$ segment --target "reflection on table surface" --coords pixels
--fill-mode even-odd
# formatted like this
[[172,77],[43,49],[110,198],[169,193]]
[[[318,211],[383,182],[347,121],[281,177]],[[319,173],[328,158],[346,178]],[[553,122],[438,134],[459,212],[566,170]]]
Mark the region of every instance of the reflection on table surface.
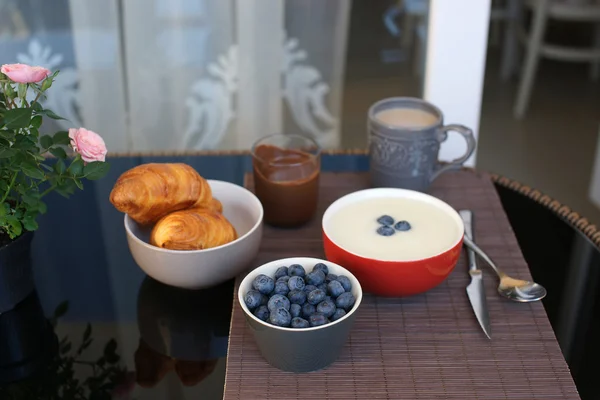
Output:
[[127,398],[131,396],[177,399],[202,394],[202,398],[213,399],[222,398],[227,340],[232,302],[233,280],[206,290],[191,291],[169,287],[146,277],[139,286],[137,294],[137,329],[128,321],[84,325],[72,322],[69,317],[69,302],[62,302],[49,319],[45,317],[36,292],[17,308],[0,316],[0,356],[0,396],[3,400],[65,398]]

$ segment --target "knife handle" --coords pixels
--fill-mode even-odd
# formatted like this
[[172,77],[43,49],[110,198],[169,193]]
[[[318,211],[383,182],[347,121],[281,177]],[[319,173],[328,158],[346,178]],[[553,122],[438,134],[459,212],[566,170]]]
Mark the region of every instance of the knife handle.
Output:
[[[460,210],[459,213],[463,221],[465,231],[465,235],[474,242],[474,227],[473,214],[471,210]],[[468,265],[470,270],[478,269],[476,255],[474,251],[467,247]]]

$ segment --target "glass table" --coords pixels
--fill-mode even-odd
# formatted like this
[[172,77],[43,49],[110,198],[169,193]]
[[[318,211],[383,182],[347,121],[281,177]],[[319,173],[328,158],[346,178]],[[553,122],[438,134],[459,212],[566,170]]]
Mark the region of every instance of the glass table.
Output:
[[[233,294],[233,280],[203,291],[186,291],[166,286],[149,278],[137,267],[128,250],[123,227],[123,217],[107,200],[115,179],[127,169],[145,162],[184,162],[194,166],[205,178],[226,180],[242,185],[243,173],[250,170],[250,158],[244,153],[152,156],[134,155],[111,158],[111,173],[105,179],[87,184],[85,190],[66,200],[56,196],[48,196],[48,213],[39,220],[40,230],[35,234],[33,254],[37,290],[15,309],[0,316],[0,399],[108,399],[112,398],[161,399],[222,399]],[[540,198],[536,192],[503,178],[496,177],[496,187],[535,280],[550,291],[544,305],[583,399],[596,399],[600,385],[593,375],[600,346],[594,339],[600,331],[600,309],[594,301],[599,276],[600,256],[594,229],[566,208]],[[364,171],[369,167],[365,153],[347,154],[328,153],[323,156],[323,171]]]

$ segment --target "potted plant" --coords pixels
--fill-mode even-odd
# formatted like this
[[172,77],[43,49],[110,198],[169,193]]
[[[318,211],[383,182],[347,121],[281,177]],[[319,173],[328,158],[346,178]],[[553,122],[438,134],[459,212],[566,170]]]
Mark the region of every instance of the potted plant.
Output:
[[40,131],[44,118],[63,119],[51,110],[45,109],[41,103],[59,72],[51,73],[48,69],[20,64],[4,64],[0,69],[0,314],[12,308],[27,296],[33,289],[30,256],[30,246],[34,231],[38,229],[37,217],[46,212],[45,196],[54,191],[67,198],[78,189],[83,189],[83,179],[96,180],[108,173],[109,164],[105,162],[106,147],[102,138],[94,132],[82,128],[41,135]]

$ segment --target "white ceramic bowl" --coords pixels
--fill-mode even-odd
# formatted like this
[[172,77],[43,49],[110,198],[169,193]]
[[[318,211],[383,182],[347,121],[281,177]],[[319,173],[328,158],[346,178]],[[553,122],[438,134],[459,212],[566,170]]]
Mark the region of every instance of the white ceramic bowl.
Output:
[[[334,362],[339,356],[351,330],[359,307],[362,301],[362,290],[361,285],[355,276],[348,270],[330,261],[305,257],[296,257],[277,260],[262,265],[251,271],[242,281],[239,287],[237,297],[261,354],[272,365],[284,371],[299,372],[307,372],[322,369]],[[257,275],[264,274],[273,278],[278,267],[299,264],[305,268],[306,272],[310,272],[316,263],[324,263],[328,268],[330,273],[347,276],[352,284],[352,292],[356,300],[353,308],[343,317],[336,321],[321,326],[299,329],[275,326],[259,319],[249,310],[244,301],[245,294],[252,289],[252,282]]]
[[208,180],[214,196],[223,204],[223,214],[235,228],[238,234],[238,239],[222,246],[204,250],[194,250],[188,251],[164,249],[149,244],[151,227],[142,227],[125,214],[124,222],[129,247],[135,261],[146,274],[159,281],[168,285],[189,289],[198,289],[213,286],[235,277],[247,268],[258,252],[262,236],[263,209],[260,202],[253,193],[238,185],[222,181]]

